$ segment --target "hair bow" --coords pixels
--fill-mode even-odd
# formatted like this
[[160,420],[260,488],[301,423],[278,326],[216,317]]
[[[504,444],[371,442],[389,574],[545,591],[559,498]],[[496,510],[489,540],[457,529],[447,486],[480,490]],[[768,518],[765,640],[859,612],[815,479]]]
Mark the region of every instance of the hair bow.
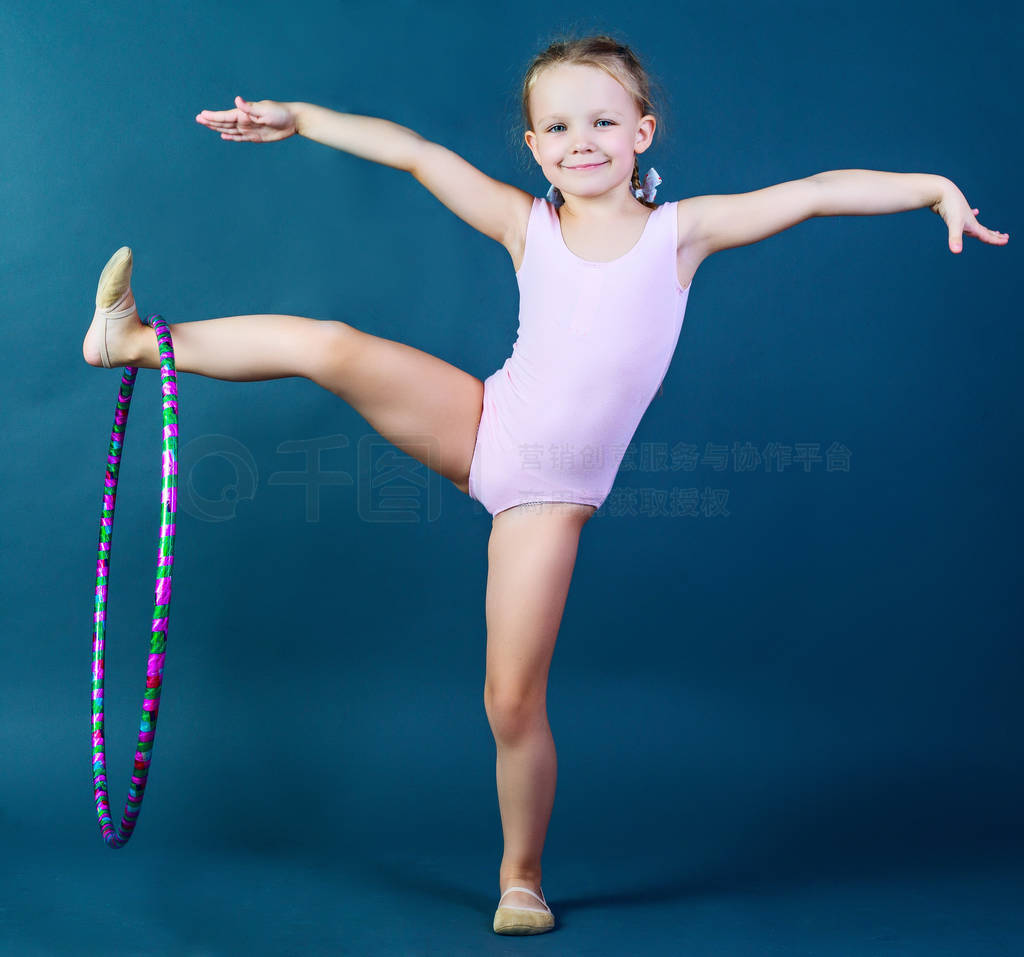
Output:
[[563,204],[564,200],[560,191],[552,184],[547,192],[546,197],[547,201],[557,208]]
[[642,198],[648,202],[653,202],[656,194],[657,188],[662,182],[662,178],[652,166],[648,171],[645,177],[641,188],[632,190],[637,199]]
[[[662,179],[653,167],[648,170],[640,189],[635,188],[631,190],[638,199],[642,198],[648,202],[654,201],[658,186],[662,183]],[[546,195],[546,199],[558,209],[564,202],[561,192],[552,184]]]

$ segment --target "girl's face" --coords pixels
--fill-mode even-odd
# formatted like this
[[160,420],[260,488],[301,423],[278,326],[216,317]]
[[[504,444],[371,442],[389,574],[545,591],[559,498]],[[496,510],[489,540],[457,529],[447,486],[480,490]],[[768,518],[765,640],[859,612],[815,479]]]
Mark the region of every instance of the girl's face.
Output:
[[596,197],[628,186],[633,173],[635,154],[644,152],[650,144],[656,123],[653,115],[641,116],[633,98],[617,80],[599,68],[576,64],[561,64],[544,71],[538,78],[529,97],[530,113],[535,129],[526,132],[525,140],[547,179],[566,196]]

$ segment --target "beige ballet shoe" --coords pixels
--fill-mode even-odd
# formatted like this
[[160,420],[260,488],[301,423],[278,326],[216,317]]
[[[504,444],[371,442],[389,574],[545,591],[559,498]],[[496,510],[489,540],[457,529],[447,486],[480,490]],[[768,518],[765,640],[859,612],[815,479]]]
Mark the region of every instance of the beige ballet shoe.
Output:
[[[543,898],[543,891],[541,887],[541,896],[525,887],[514,886],[506,889],[499,900],[499,905],[494,917],[493,926],[494,933],[509,935],[522,935],[542,933],[553,929],[555,923],[553,914]],[[525,892],[541,903],[543,908],[502,905],[501,900],[512,891]]]
[[105,266],[99,279],[96,296],[96,308],[93,322],[98,316],[103,318],[103,333],[98,342],[100,356],[103,367],[108,368],[112,367],[107,346],[107,323],[136,315],[136,307],[130,286],[130,280],[132,268],[132,253],[130,247],[124,246],[116,251]]

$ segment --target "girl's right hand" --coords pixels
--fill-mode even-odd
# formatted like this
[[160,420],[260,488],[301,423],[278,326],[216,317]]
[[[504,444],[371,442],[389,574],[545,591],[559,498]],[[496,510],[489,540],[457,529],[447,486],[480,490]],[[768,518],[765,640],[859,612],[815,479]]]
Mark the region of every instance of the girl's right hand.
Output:
[[296,117],[286,104],[268,100],[249,102],[236,95],[235,100],[236,108],[224,111],[202,110],[195,118],[198,123],[220,133],[222,139],[253,142],[269,142],[283,139],[297,133]]

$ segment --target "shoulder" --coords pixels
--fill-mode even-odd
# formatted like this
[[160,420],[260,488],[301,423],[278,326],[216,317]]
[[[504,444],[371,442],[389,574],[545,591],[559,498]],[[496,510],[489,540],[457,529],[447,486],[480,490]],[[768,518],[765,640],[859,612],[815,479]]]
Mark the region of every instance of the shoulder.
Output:
[[719,195],[709,194],[688,197],[676,202],[677,252],[680,262],[689,262],[694,270],[712,251],[708,241],[708,231],[715,220],[722,202],[729,199],[729,195]]
[[526,192],[519,190],[513,204],[512,221],[505,246],[512,260],[515,271],[519,272],[524,256],[527,231],[532,211],[536,203],[545,201]]
[[686,247],[692,246],[698,234],[698,227],[701,215],[705,212],[709,201],[714,198],[710,196],[694,196],[676,201],[676,212],[678,247],[681,252]]
[[687,289],[700,265],[707,256],[707,251],[700,241],[700,217],[706,207],[705,202],[712,198],[708,196],[697,196],[676,201],[677,275],[680,288]]

